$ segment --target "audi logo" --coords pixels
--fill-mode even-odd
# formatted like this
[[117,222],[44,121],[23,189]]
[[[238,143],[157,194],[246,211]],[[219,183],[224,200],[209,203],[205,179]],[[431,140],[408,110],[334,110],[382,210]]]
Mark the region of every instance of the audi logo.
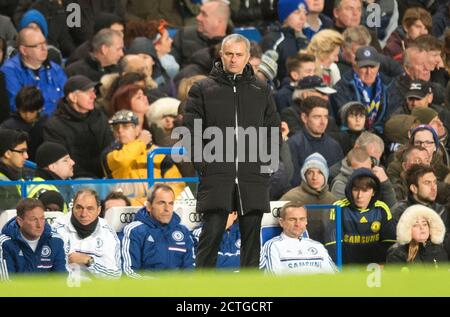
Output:
[[123,213],[121,214],[120,215],[120,222],[124,224],[126,224],[130,223],[134,220],[135,214],[136,213]]
[[272,213],[273,217],[277,218],[280,217],[280,214],[282,207],[277,207],[272,209]]
[[202,222],[202,215],[196,212],[191,212],[189,215],[189,221],[193,223],[194,223],[198,222],[196,223]]
[[55,221],[56,217],[47,217],[46,219],[47,223],[51,225]]

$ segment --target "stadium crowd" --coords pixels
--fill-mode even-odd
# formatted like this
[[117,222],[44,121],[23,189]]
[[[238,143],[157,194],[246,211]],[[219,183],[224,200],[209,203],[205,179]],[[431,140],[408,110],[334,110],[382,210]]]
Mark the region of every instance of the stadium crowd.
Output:
[[[27,199],[22,199],[21,185],[0,186],[0,214],[14,208],[17,214],[0,229],[0,279],[8,279],[10,274],[54,271],[100,278],[145,277],[145,271],[212,267],[232,269],[251,267],[274,273],[336,273],[335,209],[306,210],[305,204],[334,205],[342,207],[343,264],[440,263],[450,260],[450,0],[154,0],[150,1],[104,0],[18,0],[0,3],[0,181],[93,179],[147,179],[147,154],[158,147],[173,147],[180,139],[170,137],[174,128],[185,127],[195,134],[194,119],[201,118],[206,127],[279,127],[279,164],[270,174],[262,175],[253,164],[236,160],[230,163],[180,161],[163,154],[155,155],[154,176],[158,178],[199,177],[197,211],[203,215],[203,225],[191,233],[174,210],[174,203],[191,183],[170,182],[148,189],[145,182],[116,184],[104,196],[92,189],[64,185],[38,184],[27,187]],[[287,201],[279,216],[281,234],[259,245],[262,214],[269,212],[269,201]],[[104,218],[110,208],[116,206],[139,206],[135,219],[117,234]],[[79,27],[67,23],[72,12],[65,10],[70,3],[81,6]],[[60,211],[62,216],[50,226],[44,219],[44,211]],[[36,163],[36,168],[25,167],[26,159]],[[231,147],[237,148],[238,135]]]

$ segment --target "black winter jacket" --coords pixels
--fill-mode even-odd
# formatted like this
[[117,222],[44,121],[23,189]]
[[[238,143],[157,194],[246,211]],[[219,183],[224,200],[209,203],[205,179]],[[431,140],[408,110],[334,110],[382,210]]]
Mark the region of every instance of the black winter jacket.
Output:
[[[419,244],[419,250],[415,258],[411,264],[435,264],[449,261],[447,253],[442,245],[437,245],[432,243],[429,241],[424,244]],[[386,261],[387,263],[398,264],[402,263],[406,264],[407,262],[409,244],[403,245],[396,243],[388,249]]]
[[[243,129],[265,127],[279,127],[280,123],[270,87],[266,83],[256,79],[250,64],[247,64],[242,75],[234,75],[226,73],[223,69],[221,61],[217,60],[208,78],[195,83],[190,90],[185,109],[184,121],[191,133],[191,157],[194,158],[195,149],[194,145],[198,142],[202,146],[201,151],[206,146],[212,147],[206,140],[201,140],[202,135],[194,134],[194,119],[201,119],[202,124],[201,129],[202,134],[209,127],[216,127],[222,132],[222,136],[214,138],[214,142],[222,141],[224,146],[223,152],[215,148],[217,160],[210,163],[204,161],[200,163],[194,160],[194,165],[200,176],[200,182],[197,195],[197,210],[202,212],[214,210],[220,210],[226,212],[237,209],[241,212],[247,213],[252,211],[269,212],[269,174],[261,172],[261,167],[270,164],[261,162],[261,158],[258,154],[255,162],[251,162],[249,154],[255,155],[260,150],[255,142],[250,143],[247,137],[245,143],[245,159],[240,152],[236,162],[236,136],[227,142],[226,128],[235,128],[236,124]],[[270,145],[270,135],[259,140]],[[281,142],[279,132],[277,136],[280,147]]]

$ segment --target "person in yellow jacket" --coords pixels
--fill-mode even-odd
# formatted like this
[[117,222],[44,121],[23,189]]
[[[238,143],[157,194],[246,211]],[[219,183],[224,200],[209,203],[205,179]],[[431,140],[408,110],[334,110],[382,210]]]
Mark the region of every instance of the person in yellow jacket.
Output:
[[[157,147],[151,144],[151,135],[149,131],[140,128],[138,124],[138,117],[132,112],[128,110],[120,110],[113,115],[109,122],[112,127],[116,141],[102,153],[102,162],[105,173],[108,178],[121,179],[147,179],[147,154]],[[181,174],[176,166],[169,156],[161,155],[154,156],[154,178],[182,178]],[[139,206],[143,206],[146,200],[147,194],[148,184],[144,181],[140,183],[119,184],[115,190],[120,190],[131,199],[132,205]],[[178,183],[169,183],[177,197],[183,190],[186,183],[180,182]]]

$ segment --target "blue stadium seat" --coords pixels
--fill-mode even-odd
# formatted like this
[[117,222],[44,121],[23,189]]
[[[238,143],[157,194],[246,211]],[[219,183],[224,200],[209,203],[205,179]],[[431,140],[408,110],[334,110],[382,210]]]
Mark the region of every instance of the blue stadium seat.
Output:
[[237,33],[242,35],[246,37],[251,41],[256,41],[254,42],[260,43],[262,39],[262,36],[258,29],[257,29],[254,27],[239,27],[234,29],[234,33]]

